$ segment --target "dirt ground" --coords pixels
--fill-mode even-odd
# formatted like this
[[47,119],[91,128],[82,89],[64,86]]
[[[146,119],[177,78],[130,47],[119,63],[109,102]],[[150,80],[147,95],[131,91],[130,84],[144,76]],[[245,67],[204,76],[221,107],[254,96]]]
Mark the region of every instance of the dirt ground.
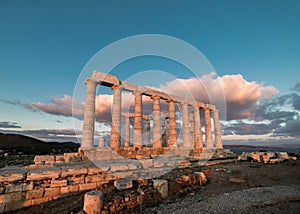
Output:
[[[230,163],[208,166],[203,166],[191,168],[174,170],[162,178],[171,180],[175,174],[182,173],[189,173],[192,171],[201,171],[205,170],[209,174],[208,179],[208,183],[204,186],[200,188],[191,188],[187,191],[178,194],[176,199],[172,198],[167,199],[159,203],[143,206],[143,213],[175,213],[175,210],[182,210],[186,213],[193,209],[190,213],[203,213],[200,207],[189,207],[190,205],[205,202],[205,200],[213,200],[218,197],[223,195],[227,196],[239,192],[249,190],[250,192],[243,192],[249,197],[260,197],[268,191],[268,189],[263,189],[254,196],[254,192],[251,193],[250,189],[255,187],[255,189],[282,186],[287,186],[284,191],[291,191],[296,186],[300,185],[300,160],[295,161],[286,161],[279,164],[270,164],[243,162]],[[70,213],[78,213],[83,207],[83,193],[62,198],[55,201],[27,208],[14,212],[19,214],[24,213],[45,213],[49,214]],[[298,213],[300,206],[300,196],[289,198],[281,199],[276,203],[263,204],[260,206],[256,204],[253,208],[246,207],[240,212],[247,213]],[[139,210],[132,210],[132,213],[140,213]],[[275,188],[272,194],[277,194]],[[209,211],[209,213],[223,213],[221,212],[213,212]],[[237,197],[244,197],[237,194]],[[231,212],[234,213],[241,213],[239,212]]]

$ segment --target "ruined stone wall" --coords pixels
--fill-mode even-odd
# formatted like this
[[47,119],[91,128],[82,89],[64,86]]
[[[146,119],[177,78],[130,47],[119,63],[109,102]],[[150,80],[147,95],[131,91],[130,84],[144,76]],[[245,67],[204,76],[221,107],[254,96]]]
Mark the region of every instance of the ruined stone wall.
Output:
[[92,162],[84,156],[80,156],[79,153],[66,153],[68,154],[53,156],[35,156],[35,164],[24,167],[8,167],[0,169],[0,213],[16,210],[20,208],[43,203],[74,193],[89,190],[94,190],[111,181],[116,181],[114,185],[122,187],[121,179],[129,176],[134,180],[155,177],[166,171],[186,164],[182,158],[174,156],[167,159],[143,159],[134,161],[125,159],[119,160],[100,160],[99,165],[95,165],[96,161]]

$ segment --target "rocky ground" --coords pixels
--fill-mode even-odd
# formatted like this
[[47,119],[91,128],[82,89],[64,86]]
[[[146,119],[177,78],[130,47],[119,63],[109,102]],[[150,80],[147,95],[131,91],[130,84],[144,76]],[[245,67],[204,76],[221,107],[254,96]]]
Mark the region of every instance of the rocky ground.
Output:
[[[277,164],[269,164],[245,162],[234,162],[208,166],[204,166],[181,169],[177,169],[163,176],[171,185],[169,192],[172,196],[166,199],[159,198],[159,194],[149,190],[149,187],[145,186],[146,197],[148,189],[152,197],[149,201],[142,201],[142,211],[149,214],[156,213],[276,213],[299,213],[300,203],[300,160],[296,161],[287,161]],[[55,201],[17,211],[16,213],[45,213],[49,214],[54,213],[80,213],[83,206],[83,193],[59,199]],[[208,183],[201,187],[199,186],[194,188],[188,185],[184,187],[177,185],[175,177],[192,174],[190,173],[194,171],[204,171],[208,176]],[[108,185],[103,189],[106,199],[112,198],[122,194],[132,194],[137,193],[137,184],[133,188],[122,192],[114,190],[113,185]],[[140,205],[131,210],[127,210],[125,213],[140,213]],[[152,186],[150,181],[147,186]]]
[[199,192],[194,192],[190,193],[183,198],[178,199],[170,203],[160,204],[159,206],[146,209],[144,213],[299,213],[300,203],[300,160],[295,161],[288,161],[278,164],[266,164],[260,163],[238,162],[237,164],[231,163],[204,167],[212,172],[209,178],[209,184],[205,185]]

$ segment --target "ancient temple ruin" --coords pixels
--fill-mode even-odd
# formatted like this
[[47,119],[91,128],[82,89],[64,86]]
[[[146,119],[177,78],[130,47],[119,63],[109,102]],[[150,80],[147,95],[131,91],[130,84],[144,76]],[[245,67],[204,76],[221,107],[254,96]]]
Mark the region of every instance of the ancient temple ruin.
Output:
[[[95,102],[97,85],[109,86],[113,91],[112,118],[110,141],[110,148],[115,151],[121,151],[122,149],[139,148],[143,150],[147,149],[153,151],[159,150],[159,153],[163,153],[170,148],[179,148],[183,149],[188,148],[192,149],[195,153],[200,152],[204,149],[223,149],[219,120],[218,111],[213,105],[193,100],[189,100],[175,95],[169,94],[149,87],[141,86],[120,80],[115,76],[108,74],[94,71],[91,77],[87,78],[85,82],[87,86],[83,128],[81,150],[88,150],[93,148],[94,140],[95,118]],[[122,112],[122,91],[131,92],[134,96],[134,112]],[[151,98],[153,102],[153,110],[151,115],[143,115],[143,96],[147,96]],[[182,139],[177,138],[179,135],[176,120],[176,104],[179,105],[182,117],[181,127]],[[163,115],[161,111],[161,100],[164,100],[168,105],[167,119],[162,120]],[[126,125],[125,123],[124,143],[121,145],[121,117],[125,117]],[[205,139],[203,142],[202,127],[200,116],[203,110],[204,120]],[[129,118],[133,118],[133,142],[130,141],[130,122]],[[213,124],[215,137],[212,136],[212,129],[211,118],[214,122]],[[146,124],[144,128],[143,124],[144,120]],[[150,130],[151,128],[152,136],[150,136]],[[145,134],[144,141],[143,140],[143,134]],[[133,147],[129,147],[132,142]],[[151,120],[152,126],[149,125]],[[105,145],[101,142],[101,146]]]

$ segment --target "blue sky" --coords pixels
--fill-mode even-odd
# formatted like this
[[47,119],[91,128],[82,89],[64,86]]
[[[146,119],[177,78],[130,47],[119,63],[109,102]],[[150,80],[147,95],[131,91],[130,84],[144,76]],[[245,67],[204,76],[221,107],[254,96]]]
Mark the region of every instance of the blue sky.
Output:
[[[24,104],[37,103],[51,103],[54,97],[72,96],[78,76],[89,59],[101,49],[113,42],[131,36],[141,34],[162,34],[176,37],[189,43],[201,51],[213,65],[219,77],[227,75],[241,75],[246,81],[276,88],[279,92],[276,97],[297,92],[291,90],[299,82],[300,66],[300,3],[296,0],[279,1],[275,0],[248,0],[177,1],[67,1],[1,0],[0,5],[0,70],[1,74],[0,83],[0,121],[4,130],[19,132],[26,130],[35,130],[34,136],[43,136],[37,134],[39,129],[47,130],[52,129],[67,129],[73,127],[72,118],[43,111],[26,108]],[[129,69],[154,69],[170,70],[169,64],[162,61],[156,65],[148,66],[156,60],[146,63],[142,61],[124,66]],[[299,115],[295,113],[290,122],[297,122]],[[8,127],[7,122],[21,127]],[[298,105],[294,105],[292,110],[298,111]],[[293,139],[297,139],[293,134]]]

